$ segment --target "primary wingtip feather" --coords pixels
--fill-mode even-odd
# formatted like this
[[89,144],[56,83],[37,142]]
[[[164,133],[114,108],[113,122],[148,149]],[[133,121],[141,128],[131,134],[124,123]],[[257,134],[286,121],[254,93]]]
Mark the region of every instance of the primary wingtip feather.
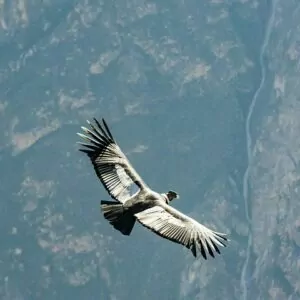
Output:
[[89,129],[85,128],[87,127],[81,126],[81,128],[84,132],[89,133]]
[[77,135],[82,138],[86,140],[89,140],[89,138],[85,135],[81,133],[78,133],[77,131]]

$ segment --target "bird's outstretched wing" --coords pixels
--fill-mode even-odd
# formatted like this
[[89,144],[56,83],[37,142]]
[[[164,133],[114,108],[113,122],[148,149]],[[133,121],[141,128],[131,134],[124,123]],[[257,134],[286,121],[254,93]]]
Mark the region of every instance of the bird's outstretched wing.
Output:
[[89,143],[78,143],[85,148],[79,149],[88,155],[94,167],[96,173],[98,177],[111,197],[124,204],[128,198],[133,195],[133,189],[137,190],[146,188],[145,184],[141,178],[134,169],[125,155],[115,141],[104,119],[102,119],[103,126],[94,118],[95,125],[88,121],[87,122],[91,129],[85,127],[81,127],[85,134],[77,133],[81,138],[85,139]]
[[227,239],[225,234],[219,233],[211,230],[197,222],[193,219],[181,213],[177,210],[166,204],[152,207],[135,215],[141,224],[162,237],[182,245],[191,250],[194,256],[197,257],[197,252],[200,252],[203,257],[207,260],[207,254],[210,254],[213,258],[216,252],[220,254],[219,247],[226,247],[225,243]]

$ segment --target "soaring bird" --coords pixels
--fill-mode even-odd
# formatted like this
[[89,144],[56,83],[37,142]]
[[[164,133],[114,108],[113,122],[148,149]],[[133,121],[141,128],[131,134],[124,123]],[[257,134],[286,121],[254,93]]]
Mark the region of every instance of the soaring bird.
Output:
[[177,193],[173,191],[169,191],[165,193],[159,193],[152,190],[142,179],[130,163],[126,156],[116,142],[104,118],[101,125],[95,118],[93,124],[87,120],[89,128],[81,127],[84,133],[76,133],[88,143],[78,143],[83,147],[79,150],[87,154],[93,164],[95,172],[113,201],[101,201],[101,208],[104,216],[116,230],[120,231],[123,235],[130,235],[136,220],[141,224],[161,237],[182,245],[191,250],[195,258],[200,253],[206,260],[209,253],[214,258],[216,252],[220,254],[219,247],[225,247],[227,239],[226,234],[214,231],[197,222],[197,221],[170,206],[171,201],[179,197]]

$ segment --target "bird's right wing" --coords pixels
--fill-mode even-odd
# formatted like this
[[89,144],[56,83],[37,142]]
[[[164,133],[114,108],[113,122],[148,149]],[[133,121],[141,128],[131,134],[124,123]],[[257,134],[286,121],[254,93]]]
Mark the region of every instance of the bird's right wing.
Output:
[[115,141],[104,119],[102,119],[103,125],[102,125],[94,118],[95,124],[94,125],[88,121],[90,128],[81,127],[85,134],[78,133],[79,136],[89,143],[79,143],[83,148],[79,150],[86,153],[90,159],[94,167],[96,174],[109,194],[116,200],[124,204],[132,195],[136,191],[146,188],[146,185],[132,166],[127,158]]
[[136,214],[135,215],[141,224],[162,237],[182,245],[191,250],[194,256],[197,257],[197,249],[206,260],[208,252],[214,258],[214,251],[220,254],[219,247],[226,247],[224,241],[228,241],[224,234],[213,231],[202,225],[191,218],[181,213],[177,210],[166,204],[164,204],[155,206]]

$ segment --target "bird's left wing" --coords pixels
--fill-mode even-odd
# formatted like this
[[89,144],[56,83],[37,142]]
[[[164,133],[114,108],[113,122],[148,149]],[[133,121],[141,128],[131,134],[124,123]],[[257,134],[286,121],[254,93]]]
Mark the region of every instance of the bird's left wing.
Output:
[[181,213],[177,210],[168,205],[162,205],[155,206],[136,214],[135,215],[141,224],[162,237],[182,245],[191,250],[194,256],[196,257],[199,250],[201,254],[206,260],[208,252],[214,258],[214,251],[220,254],[219,247],[226,247],[224,241],[228,241],[224,234],[213,231],[202,225],[191,218]]
[[85,134],[77,133],[81,138],[85,139],[88,143],[78,143],[85,148],[79,149],[88,155],[94,167],[96,174],[111,197],[124,204],[132,195],[134,186],[136,192],[139,189],[145,189],[146,185],[132,166],[127,158],[115,141],[104,119],[102,119],[103,126],[94,118],[95,123],[94,125],[88,121],[90,128],[81,127]]

